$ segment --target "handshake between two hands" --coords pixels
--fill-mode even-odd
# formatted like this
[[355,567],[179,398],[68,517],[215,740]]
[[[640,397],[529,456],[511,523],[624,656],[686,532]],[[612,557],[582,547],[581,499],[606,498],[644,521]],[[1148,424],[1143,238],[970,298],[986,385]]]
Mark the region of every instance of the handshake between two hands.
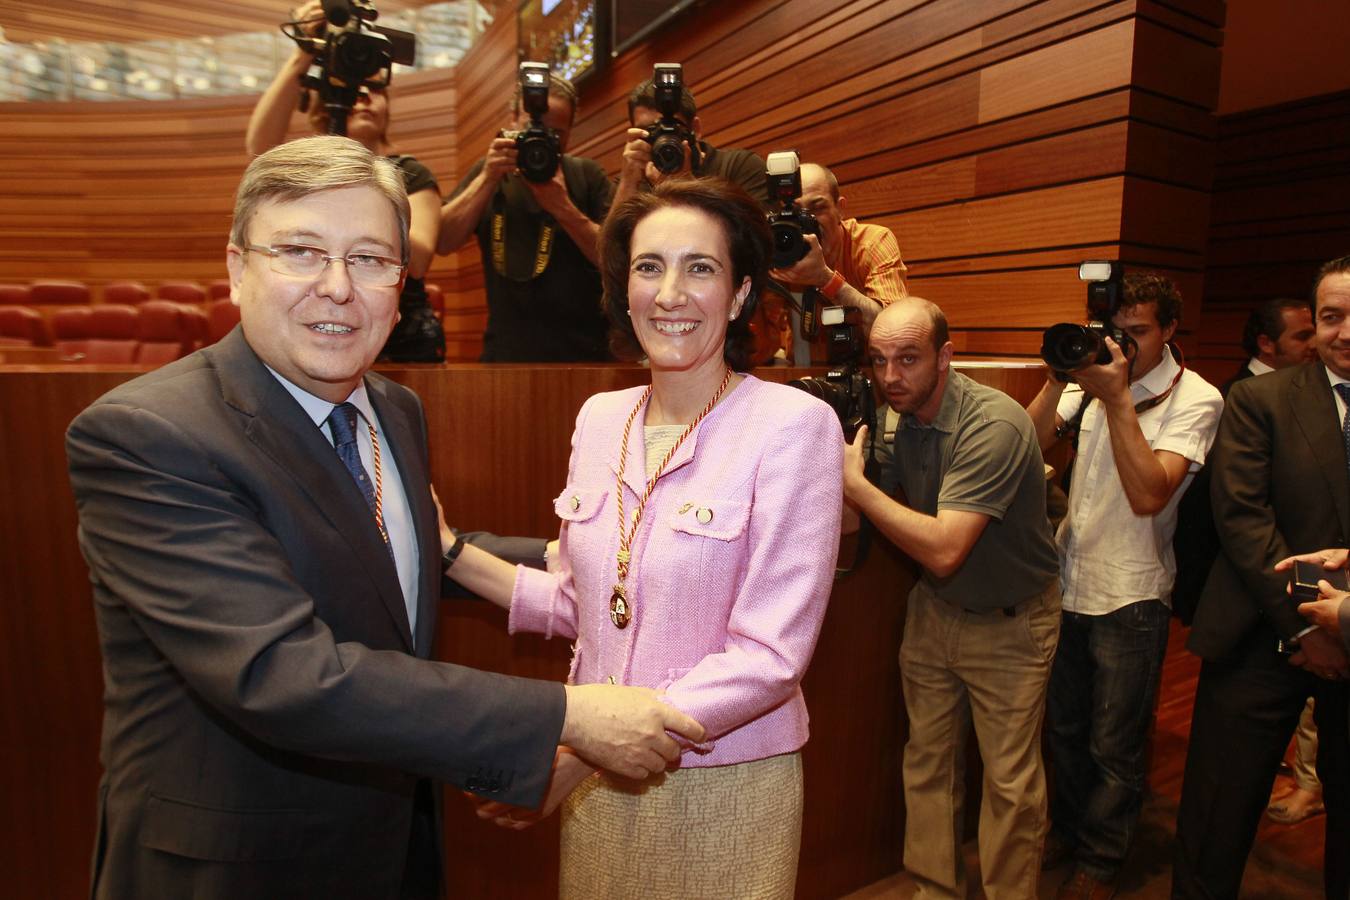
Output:
[[469,795],[477,807],[477,815],[500,826],[520,830],[548,817],[573,790],[600,768],[628,778],[643,779],[677,765],[683,748],[676,736],[691,744],[701,743],[707,734],[700,723],[663,700],[659,692],[646,688],[603,684],[567,685],[567,708],[561,739],[555,755],[549,787],[538,809],[527,809]]
[[[1324,578],[1317,581],[1317,598],[1299,603],[1298,610],[1317,630],[1309,632],[1300,639],[1298,652],[1289,658],[1291,664],[1305,668],[1319,677],[1330,680],[1339,680],[1350,676],[1350,663],[1342,639],[1340,624],[1340,609],[1350,596],[1350,592],[1338,589],[1328,580]],[[1280,561],[1275,567],[1275,572],[1290,572],[1298,562],[1319,565],[1329,574],[1345,569],[1350,549],[1323,549],[1315,553],[1293,556]]]

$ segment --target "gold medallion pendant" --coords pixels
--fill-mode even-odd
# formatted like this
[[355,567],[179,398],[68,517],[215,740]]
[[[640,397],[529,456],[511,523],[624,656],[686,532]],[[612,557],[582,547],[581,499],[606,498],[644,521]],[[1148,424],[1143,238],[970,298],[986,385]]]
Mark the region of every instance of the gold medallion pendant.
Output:
[[609,611],[612,623],[619,629],[626,628],[631,620],[631,612],[625,596],[624,589],[621,584],[615,584],[611,598]]

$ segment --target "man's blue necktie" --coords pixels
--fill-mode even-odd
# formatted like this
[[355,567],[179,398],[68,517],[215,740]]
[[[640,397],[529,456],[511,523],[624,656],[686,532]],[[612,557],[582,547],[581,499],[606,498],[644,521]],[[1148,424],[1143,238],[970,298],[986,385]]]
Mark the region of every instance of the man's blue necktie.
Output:
[[361,460],[355,431],[358,414],[356,407],[348,402],[336,405],[327,420],[333,436],[335,450],[358,485],[372,513],[378,516],[375,492],[368,474]]

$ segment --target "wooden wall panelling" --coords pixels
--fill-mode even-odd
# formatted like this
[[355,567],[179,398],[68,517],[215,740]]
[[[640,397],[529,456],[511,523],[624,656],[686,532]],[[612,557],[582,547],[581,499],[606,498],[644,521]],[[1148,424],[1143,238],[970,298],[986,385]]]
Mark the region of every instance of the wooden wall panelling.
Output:
[[1207,252],[1204,335],[1199,363],[1203,370],[1230,374],[1244,354],[1239,345],[1242,324],[1251,308],[1262,300],[1278,296],[1308,297],[1315,272],[1324,261],[1350,253],[1350,178],[1345,175],[1350,162],[1350,92],[1342,92],[1221,117],[1218,122],[1217,155]]

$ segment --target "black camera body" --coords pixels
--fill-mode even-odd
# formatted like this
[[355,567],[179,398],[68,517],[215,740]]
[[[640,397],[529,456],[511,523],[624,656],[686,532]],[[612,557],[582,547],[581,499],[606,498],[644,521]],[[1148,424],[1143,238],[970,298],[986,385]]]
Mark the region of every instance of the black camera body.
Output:
[[802,193],[799,158],[795,150],[769,153],[766,166],[766,179],[769,203],[782,205],[780,209],[766,214],[772,233],[772,267],[777,268],[791,267],[808,253],[809,247],[805,235],[819,235],[820,231],[816,218],[797,203]]
[[515,139],[517,154],[517,167],[523,177],[535,183],[546,183],[555,177],[561,157],[561,145],[557,131],[546,126],[542,118],[547,115],[550,71],[548,64],[535,62],[521,62],[519,72],[522,107],[531,118],[527,127],[520,131],[502,131],[501,136]]
[[871,435],[876,436],[876,406],[871,381],[863,372],[861,364],[865,348],[865,337],[858,321],[859,311],[850,307],[830,306],[821,311],[821,322],[826,331],[830,370],[823,376],[791,380],[789,384],[824,401],[835,410],[847,440],[852,441],[861,426],[866,425]]
[[1087,305],[1089,323],[1085,325],[1073,323],[1058,323],[1045,330],[1040,354],[1042,358],[1052,370],[1071,381],[1068,373],[1093,365],[1103,365],[1111,362],[1110,350],[1105,343],[1106,336],[1114,340],[1126,357],[1132,361],[1138,348],[1134,339],[1113,324],[1113,319],[1119,309],[1122,295],[1123,269],[1118,262],[1091,260],[1080,264],[1079,279],[1087,283],[1088,298]]
[[[346,135],[348,115],[363,90],[386,88],[391,80],[393,64],[412,65],[415,60],[415,37],[412,33],[372,24],[379,15],[371,0],[323,0],[322,5],[326,23],[322,38],[292,36],[295,42],[313,54],[313,63],[301,80],[303,86],[317,91],[320,101],[328,111],[330,134]],[[305,109],[309,98],[307,92],[301,96],[301,109]]]
[[647,129],[646,141],[652,146],[652,163],[661,173],[669,175],[683,168],[685,160],[685,144],[689,147],[691,171],[699,166],[700,158],[697,141],[692,131],[677,118],[683,87],[682,64],[659,63],[654,66],[653,81],[656,106],[662,117]]

